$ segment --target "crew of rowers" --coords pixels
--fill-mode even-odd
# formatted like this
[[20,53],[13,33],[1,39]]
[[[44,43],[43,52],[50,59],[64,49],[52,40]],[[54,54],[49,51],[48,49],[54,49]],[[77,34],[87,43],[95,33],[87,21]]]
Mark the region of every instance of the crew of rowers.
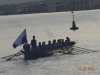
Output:
[[55,38],[52,42],[49,40],[47,45],[45,42],[40,43],[42,42],[40,42],[39,41],[38,46],[37,46],[37,42],[35,38],[35,37],[34,35],[32,41],[31,39],[31,44],[24,43],[26,44],[23,45],[23,49],[26,51],[40,51],[51,50],[58,49],[63,47],[67,47],[70,46],[70,38],[68,37],[67,36],[65,42],[64,39],[60,39],[56,41]]

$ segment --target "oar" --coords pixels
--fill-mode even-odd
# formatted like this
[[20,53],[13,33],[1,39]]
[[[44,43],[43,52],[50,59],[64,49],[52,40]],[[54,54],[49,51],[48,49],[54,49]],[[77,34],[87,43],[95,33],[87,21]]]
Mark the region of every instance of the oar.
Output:
[[12,59],[13,57],[21,55],[20,53],[22,52],[20,50],[18,53],[14,54],[9,58],[6,59],[6,61],[8,61]]
[[89,53],[89,51],[87,51],[79,49],[75,49],[76,53],[80,53],[78,52],[83,53]]
[[7,58],[11,56],[14,56],[12,55],[8,55],[10,56],[0,57],[3,59]]
[[14,55],[20,54],[18,53],[15,54],[3,57],[1,58],[4,59],[5,59]]
[[80,47],[74,46],[72,47],[74,47],[86,50],[96,52],[96,49],[95,51],[93,50],[88,49]]
[[3,59],[7,58],[20,53],[20,50],[18,53],[7,56],[1,58]]

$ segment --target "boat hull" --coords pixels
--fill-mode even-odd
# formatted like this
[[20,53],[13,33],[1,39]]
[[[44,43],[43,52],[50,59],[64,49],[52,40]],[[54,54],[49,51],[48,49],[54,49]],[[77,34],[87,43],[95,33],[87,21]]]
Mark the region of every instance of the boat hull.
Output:
[[43,57],[47,57],[52,55],[52,53],[48,52],[35,51],[25,51],[27,52],[23,51],[25,61],[26,60],[30,60],[39,58]]

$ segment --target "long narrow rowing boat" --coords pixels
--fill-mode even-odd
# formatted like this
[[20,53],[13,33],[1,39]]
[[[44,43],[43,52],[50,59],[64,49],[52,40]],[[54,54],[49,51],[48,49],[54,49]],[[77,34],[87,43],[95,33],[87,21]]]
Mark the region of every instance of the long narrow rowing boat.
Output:
[[48,50],[49,49],[42,51],[44,50],[40,51],[35,51],[37,50],[33,51],[22,51],[22,52],[24,55],[24,59],[27,60],[38,59],[36,58],[46,57],[56,54],[61,53],[66,54],[64,53],[69,54],[73,53],[72,52],[72,50],[71,50],[73,45],[75,45],[75,42],[71,42],[70,45],[70,47],[65,47],[67,46],[56,49]]

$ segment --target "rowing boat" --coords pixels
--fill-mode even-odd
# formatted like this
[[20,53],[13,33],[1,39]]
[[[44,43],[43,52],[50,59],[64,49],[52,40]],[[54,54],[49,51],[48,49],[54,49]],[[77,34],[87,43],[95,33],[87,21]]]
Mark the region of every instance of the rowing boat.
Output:
[[[71,47],[76,44],[75,43],[74,41],[71,41],[70,44],[66,45],[65,47],[64,46],[60,47],[61,48],[55,48],[57,49],[53,48],[51,50],[49,49],[43,50],[45,49],[41,50],[32,50],[28,49],[24,50],[24,49],[20,51],[24,54],[24,59],[28,60],[37,59],[37,58],[50,56],[57,53],[64,53],[64,50],[65,49],[67,50],[66,47]],[[18,46],[23,45],[21,44],[27,43],[27,38],[26,29],[24,29],[24,30],[15,41],[13,44],[13,47],[16,48]],[[15,56],[17,55],[13,55],[11,58]],[[69,54],[72,52],[67,52]],[[64,47],[64,48],[64,49],[63,48],[61,47]],[[61,42],[61,44],[62,44],[62,43]]]
[[[75,46],[75,42],[71,41],[73,42],[70,42],[70,46],[66,47],[67,46],[59,48],[50,50],[49,49],[42,51],[44,50],[38,51],[40,50],[36,50],[30,51],[32,50],[28,51],[22,51],[22,52],[24,55],[24,59],[27,60],[38,59],[36,58],[46,57],[56,54],[60,53],[65,54],[71,54],[72,52],[71,53],[72,50],[71,49],[74,44]],[[69,51],[69,49],[70,49],[70,50]]]

